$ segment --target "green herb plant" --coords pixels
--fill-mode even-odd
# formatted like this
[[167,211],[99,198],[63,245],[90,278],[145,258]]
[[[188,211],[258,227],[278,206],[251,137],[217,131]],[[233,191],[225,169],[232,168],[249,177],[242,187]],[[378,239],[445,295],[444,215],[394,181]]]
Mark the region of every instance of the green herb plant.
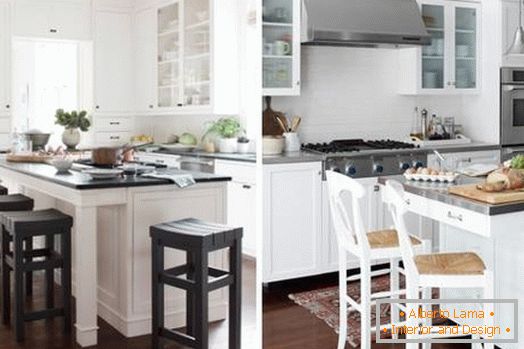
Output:
[[66,112],[62,109],[57,109],[55,116],[55,124],[63,126],[67,129],[75,129],[77,128],[86,133],[91,125],[91,122],[88,116],[86,111],[81,111],[77,112],[77,111]]
[[216,134],[223,138],[233,138],[237,137],[242,130],[241,126],[239,122],[236,118],[229,117],[227,118],[221,118],[215,121],[209,122],[207,123],[206,132],[202,138],[204,138],[210,134]]
[[516,169],[524,169],[524,155],[518,155],[514,157],[513,157],[511,161],[511,168]]

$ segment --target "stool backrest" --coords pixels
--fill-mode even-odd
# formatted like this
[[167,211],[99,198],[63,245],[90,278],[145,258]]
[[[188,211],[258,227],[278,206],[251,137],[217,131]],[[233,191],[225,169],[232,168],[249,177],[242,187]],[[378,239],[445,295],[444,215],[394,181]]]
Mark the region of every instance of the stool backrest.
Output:
[[419,274],[414,261],[414,255],[411,239],[408,232],[406,224],[405,217],[408,211],[408,205],[404,198],[405,194],[403,186],[400,182],[393,180],[387,180],[382,197],[383,202],[387,205],[391,213],[399,239],[399,243],[404,265],[406,267],[408,276]]
[[364,255],[369,255],[370,248],[365,229],[360,208],[360,200],[365,197],[366,191],[364,187],[355,180],[349,177],[333,171],[326,171],[327,182],[328,184],[330,209],[333,225],[339,246],[351,251],[358,251]]

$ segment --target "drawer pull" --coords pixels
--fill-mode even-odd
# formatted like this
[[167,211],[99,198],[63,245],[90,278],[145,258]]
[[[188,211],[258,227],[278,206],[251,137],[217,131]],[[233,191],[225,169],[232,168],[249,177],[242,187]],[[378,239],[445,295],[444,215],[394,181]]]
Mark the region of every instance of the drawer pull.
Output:
[[111,122],[108,124],[113,125],[120,125],[120,122]]
[[457,220],[461,222],[463,221],[463,217],[462,214],[455,215],[450,211],[448,211],[448,218]]
[[111,136],[110,139],[113,140],[119,140],[120,138],[120,136]]
[[245,189],[251,189],[251,186],[249,185],[243,185],[242,187]]

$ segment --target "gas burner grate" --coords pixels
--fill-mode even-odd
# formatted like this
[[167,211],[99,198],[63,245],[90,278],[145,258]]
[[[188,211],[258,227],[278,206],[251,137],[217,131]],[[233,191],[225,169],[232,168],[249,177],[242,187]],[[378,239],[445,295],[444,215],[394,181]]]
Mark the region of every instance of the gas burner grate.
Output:
[[350,139],[346,140],[335,140],[328,143],[309,143],[302,145],[302,149],[327,154],[331,153],[352,152],[357,152],[362,150],[379,149],[408,149],[417,148],[414,144],[387,139],[385,140],[377,140],[365,141],[362,139]]

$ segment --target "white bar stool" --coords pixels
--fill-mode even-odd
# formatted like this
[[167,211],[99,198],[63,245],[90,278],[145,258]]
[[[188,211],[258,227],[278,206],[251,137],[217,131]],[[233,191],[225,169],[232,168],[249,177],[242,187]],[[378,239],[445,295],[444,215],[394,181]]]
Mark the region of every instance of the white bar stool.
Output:
[[[405,291],[399,289],[399,274],[402,270],[398,265],[402,257],[397,232],[391,229],[372,232],[365,231],[359,203],[366,193],[365,188],[355,180],[349,177],[333,171],[326,171],[329,193],[330,208],[333,224],[337,239],[339,255],[339,290],[340,316],[338,349],[344,349],[347,338],[347,321],[348,311],[357,310],[361,315],[361,349],[369,349],[371,345],[371,332],[376,330],[371,323],[371,306],[380,298],[399,298]],[[371,277],[390,273],[391,287],[389,291],[371,294]],[[350,253],[358,258],[360,262],[360,275],[347,277],[347,253]],[[347,282],[359,279],[361,283],[361,299],[359,303],[347,294]],[[390,261],[391,269],[370,272],[372,262],[386,259]],[[430,243],[411,236],[412,243],[419,249],[430,251]],[[399,324],[399,313],[392,305],[391,312],[391,323]],[[391,327],[390,324],[383,327]]]
[[[492,272],[486,268],[482,259],[474,252],[438,253],[416,255],[406,229],[405,215],[408,211],[408,205],[404,199],[404,190],[402,184],[396,181],[388,180],[383,193],[383,199],[390,209],[399,237],[406,278],[406,298],[411,299],[419,299],[419,289],[427,290],[433,288],[482,288],[484,299],[494,299]],[[483,304],[486,315],[493,311],[493,304]],[[493,317],[488,315],[484,320],[484,325],[493,326]],[[412,309],[418,310],[418,304],[408,304],[406,315]],[[416,326],[421,322],[416,319],[408,319],[409,326]],[[409,349],[418,348],[420,344],[410,343],[405,346]],[[494,343],[483,344],[484,349],[494,349]],[[422,348],[427,349],[431,348],[431,344],[425,342]],[[407,338],[417,338],[412,335],[408,335]],[[427,304],[424,309],[432,309]],[[427,295],[431,298],[431,293],[426,291]],[[437,336],[429,334],[427,338]],[[479,348],[480,344],[472,346]]]

